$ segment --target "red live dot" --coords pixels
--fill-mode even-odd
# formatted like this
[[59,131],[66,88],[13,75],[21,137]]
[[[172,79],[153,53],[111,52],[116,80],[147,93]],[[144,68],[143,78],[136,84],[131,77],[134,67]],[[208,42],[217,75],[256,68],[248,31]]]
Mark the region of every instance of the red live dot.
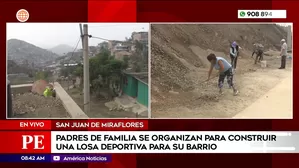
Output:
[[28,135],[24,135],[22,136],[23,138],[23,148],[21,149],[28,149],[28,146],[26,146],[33,143],[34,144],[34,148],[32,149],[44,149],[43,141],[44,137],[44,135],[33,135],[35,136]]

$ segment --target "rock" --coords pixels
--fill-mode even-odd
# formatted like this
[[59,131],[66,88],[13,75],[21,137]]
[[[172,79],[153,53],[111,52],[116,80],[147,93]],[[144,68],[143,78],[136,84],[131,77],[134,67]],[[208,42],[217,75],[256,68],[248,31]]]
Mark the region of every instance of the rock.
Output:
[[22,115],[27,113],[28,112],[22,111],[21,110],[18,114]]
[[169,93],[174,94],[179,94],[179,92],[169,91]]

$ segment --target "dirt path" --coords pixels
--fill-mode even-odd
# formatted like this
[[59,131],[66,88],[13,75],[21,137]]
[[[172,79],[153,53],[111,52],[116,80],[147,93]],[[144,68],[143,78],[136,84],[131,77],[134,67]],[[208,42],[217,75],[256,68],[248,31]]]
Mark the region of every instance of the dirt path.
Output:
[[[218,95],[217,82],[217,78],[215,78],[211,81],[209,83],[199,84],[190,91],[184,92],[176,91],[172,92],[160,93],[152,98],[152,116],[156,118],[231,118],[242,111],[275,86],[292,73],[291,60],[288,60],[287,64],[288,68],[284,70],[280,70],[276,69],[280,66],[280,59],[273,56],[264,58],[269,66],[265,69],[260,68],[260,65],[253,65],[253,60],[249,59],[241,59],[235,77],[235,83],[240,92],[238,96],[233,96],[232,90],[228,89],[228,85],[225,85],[226,88],[223,95]],[[193,72],[195,76],[202,76],[202,73],[208,73],[205,71]]]
[[290,73],[289,75],[273,88],[268,92],[251,105],[241,112],[237,114],[234,118],[272,118],[283,119],[281,118],[288,119],[292,119],[293,115],[292,104],[293,106],[292,99],[292,76]]
[[[136,118],[136,116],[134,113],[125,111],[110,111],[104,104],[109,101],[105,100],[100,100],[96,98],[92,97],[91,98],[90,107],[90,111],[87,115],[88,117],[93,118]],[[66,90],[67,92],[72,98],[79,106],[82,109],[84,109],[84,98],[83,96],[78,89],[74,88],[75,89]]]

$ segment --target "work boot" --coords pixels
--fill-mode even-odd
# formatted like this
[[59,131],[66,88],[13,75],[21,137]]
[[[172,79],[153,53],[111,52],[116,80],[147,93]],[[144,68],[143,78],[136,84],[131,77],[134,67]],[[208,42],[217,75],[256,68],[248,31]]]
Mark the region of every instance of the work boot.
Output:
[[221,96],[223,93],[223,92],[222,88],[220,88],[219,93]]
[[239,92],[236,88],[234,91],[234,96],[238,95]]
[[277,68],[280,69],[286,69],[282,67],[279,67],[281,68]]

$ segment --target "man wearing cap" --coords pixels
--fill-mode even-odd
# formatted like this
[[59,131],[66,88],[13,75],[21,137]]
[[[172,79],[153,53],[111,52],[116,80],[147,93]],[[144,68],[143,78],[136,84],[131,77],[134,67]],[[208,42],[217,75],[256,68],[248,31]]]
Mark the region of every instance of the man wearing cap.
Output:
[[287,44],[284,38],[283,40],[282,38],[281,43],[281,54],[280,52],[281,60],[281,67],[278,69],[285,69],[286,65],[287,50]]

